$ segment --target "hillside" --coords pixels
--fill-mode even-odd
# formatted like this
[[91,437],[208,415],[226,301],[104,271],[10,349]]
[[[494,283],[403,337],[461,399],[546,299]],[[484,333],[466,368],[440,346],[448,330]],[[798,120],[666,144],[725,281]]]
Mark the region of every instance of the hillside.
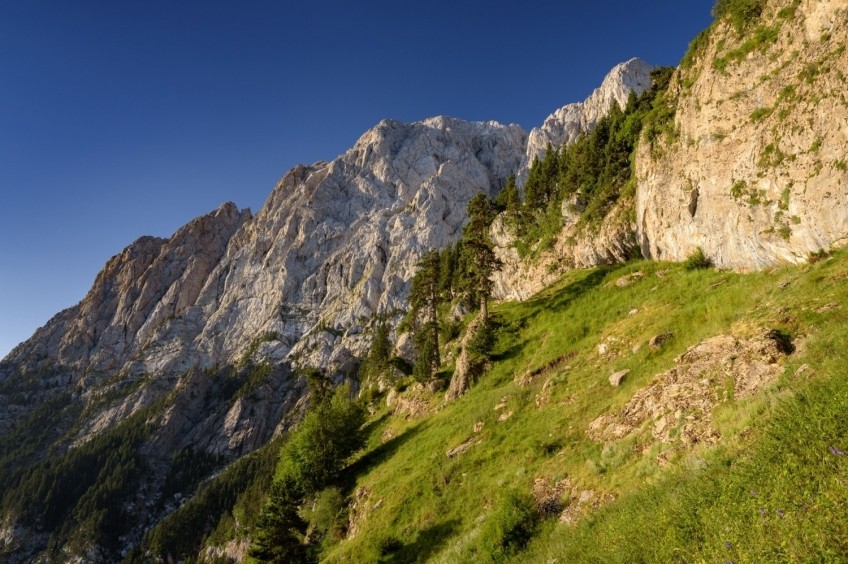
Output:
[[848,222],[848,117],[844,94],[848,0],[718,0],[713,25],[694,40],[678,68],[655,68],[636,58],[616,66],[588,99],[561,107],[530,133],[514,125],[436,117],[409,124],[383,119],[338,158],[287,171],[256,214],[228,203],[180,228],[171,238],[141,237],[107,263],[80,304],[59,313],[0,363],[0,553],[6,561],[500,561],[712,561],[837,560],[848,558],[845,512],[848,440],[844,363]]
[[[844,517],[848,471],[848,423],[839,415],[848,405],[844,370],[845,308],[848,255],[840,252],[806,267],[780,267],[754,274],[686,269],[680,265],[645,261],[572,272],[529,301],[497,306],[498,338],[492,366],[477,386],[451,405],[413,385],[371,415],[368,446],[348,468],[345,493],[355,501],[346,538],[325,543],[321,555],[328,561],[487,561],[505,554],[517,561],[675,561],[684,553],[686,561],[817,560],[848,555],[848,531]],[[610,376],[628,371],[618,386],[610,385]]]

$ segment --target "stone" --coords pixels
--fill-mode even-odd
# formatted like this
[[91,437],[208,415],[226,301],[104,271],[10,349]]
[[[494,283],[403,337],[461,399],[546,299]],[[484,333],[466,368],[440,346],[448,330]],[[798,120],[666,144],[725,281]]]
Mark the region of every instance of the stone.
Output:
[[447,458],[452,458],[461,454],[467,451],[470,447],[474,445],[475,443],[473,438],[470,438],[465,441],[459,445],[453,448],[448,450],[446,453]]
[[618,387],[622,382],[627,375],[631,372],[629,369],[625,369],[616,372],[609,376],[608,380],[610,384],[614,387]]

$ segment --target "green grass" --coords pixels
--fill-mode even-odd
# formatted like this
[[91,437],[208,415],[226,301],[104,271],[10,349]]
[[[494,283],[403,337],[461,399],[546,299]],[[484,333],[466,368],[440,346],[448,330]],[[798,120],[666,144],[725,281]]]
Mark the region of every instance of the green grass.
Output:
[[[356,537],[324,546],[322,557],[328,561],[548,561],[639,561],[740,561],[802,558],[805,553],[826,560],[846,555],[845,458],[831,451],[848,452],[848,422],[836,415],[848,408],[845,376],[841,376],[847,332],[843,308],[821,308],[829,303],[845,303],[848,256],[838,252],[833,258],[805,267],[783,267],[748,275],[705,269],[686,272],[681,266],[643,261],[569,273],[558,283],[527,302],[499,304],[493,311],[501,326],[493,366],[463,398],[444,407],[439,396],[434,397],[435,414],[411,420],[391,415],[383,407],[373,416],[368,447],[347,471],[345,495],[367,491],[366,510]],[[605,444],[591,440],[585,432],[589,423],[600,415],[618,410],[657,374],[671,368],[677,355],[708,337],[760,326],[775,328],[795,338],[799,351],[787,358],[783,377],[752,398],[725,401],[714,409],[713,421],[723,438],[718,447],[700,447],[671,456],[667,467],[656,460],[661,448],[645,433]],[[614,499],[570,526],[550,518],[533,527],[509,499],[527,499],[537,478],[553,484],[566,479],[576,492],[593,491],[595,499]],[[513,530],[532,535],[528,547],[490,540]],[[608,386],[607,376],[624,367],[632,371],[619,388]],[[659,350],[647,346],[647,340],[662,332],[675,336]],[[638,271],[644,275],[625,287],[616,287],[615,280]],[[463,453],[448,459],[445,452],[471,439],[473,444]],[[523,387],[515,380],[538,369],[535,379]],[[803,362],[810,366],[801,376],[791,376]],[[607,342],[608,354],[600,356],[597,346]]]

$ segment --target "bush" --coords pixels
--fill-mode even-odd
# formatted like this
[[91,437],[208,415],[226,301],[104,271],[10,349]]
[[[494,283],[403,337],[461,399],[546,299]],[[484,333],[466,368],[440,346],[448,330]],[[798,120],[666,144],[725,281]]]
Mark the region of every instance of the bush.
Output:
[[686,259],[683,264],[685,270],[690,271],[700,269],[707,269],[713,266],[712,260],[706,257],[701,247],[697,247]]
[[315,500],[310,518],[310,527],[322,537],[329,536],[337,539],[341,538],[347,521],[347,508],[344,498],[339,487],[329,487],[319,493]]
[[515,491],[509,491],[490,515],[486,521],[481,532],[481,541],[484,551],[495,559],[499,560],[514,554],[525,548],[531,539],[540,520],[533,497],[528,494]]
[[718,19],[729,18],[735,27],[741,31],[751,23],[757,20],[762,14],[765,0],[717,0],[712,10],[713,16]]

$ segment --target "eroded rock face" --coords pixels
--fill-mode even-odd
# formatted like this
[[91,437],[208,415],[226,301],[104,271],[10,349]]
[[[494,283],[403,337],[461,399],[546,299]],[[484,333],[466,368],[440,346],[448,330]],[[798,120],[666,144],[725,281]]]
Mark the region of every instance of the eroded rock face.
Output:
[[525,300],[556,281],[569,269],[590,267],[621,262],[633,256],[638,247],[635,228],[630,217],[632,199],[619,201],[597,229],[582,229],[575,223],[564,222],[564,226],[552,248],[544,251],[532,260],[524,260],[513,245],[514,237],[499,216],[492,225],[492,239],[495,244],[495,253],[505,266],[493,275],[494,289],[493,294],[496,299]]
[[296,168],[285,176],[253,221],[235,236],[229,250],[211,277],[219,283],[207,285],[202,296],[209,319],[199,337],[199,349],[209,358],[218,351],[231,357],[246,347],[257,332],[274,331],[280,338],[269,345],[268,353],[279,357],[290,356],[296,363],[340,370],[367,347],[366,326],[374,315],[404,310],[406,294],[418,258],[430,248],[441,248],[458,237],[464,224],[466,203],[479,191],[492,197],[519,163],[527,135],[517,126],[503,126],[494,122],[473,123],[447,118],[435,118],[412,124],[386,120],[362,136],[355,146],[335,161]]
[[844,93],[848,84],[848,56],[843,49],[848,33],[847,2],[843,0],[803,0],[791,18],[777,15],[786,2],[768,1],[760,25],[778,30],[775,42],[735,60],[730,52],[743,44],[752,31],[740,36],[729,23],[716,24],[691,68],[679,70],[671,85],[677,95],[675,123],[676,139],[658,139],[653,148],[642,142],[636,162],[639,185],[637,195],[637,220],[642,252],[648,258],[681,261],[698,247],[721,268],[756,269],[781,261],[801,262],[811,253],[848,237],[848,165],[844,154],[848,139],[848,105]]

